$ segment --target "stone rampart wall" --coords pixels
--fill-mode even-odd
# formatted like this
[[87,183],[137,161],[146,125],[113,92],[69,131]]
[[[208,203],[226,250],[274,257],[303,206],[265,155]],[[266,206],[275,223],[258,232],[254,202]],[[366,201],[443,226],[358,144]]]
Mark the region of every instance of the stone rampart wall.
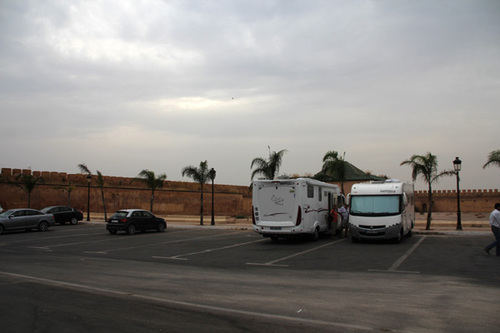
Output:
[[[43,182],[38,183],[31,194],[31,207],[37,209],[53,205],[69,205],[86,212],[88,196],[88,182],[85,174],[71,174],[56,172],[37,171],[2,168],[0,183],[0,205],[5,209],[26,207],[28,202],[28,194],[21,187],[11,184],[16,182],[16,177],[21,173],[43,178]],[[153,209],[156,214],[163,215],[196,215],[200,213],[200,184],[193,182],[187,182],[165,181],[162,189],[156,190]],[[151,190],[146,188],[143,182],[133,178],[104,176],[104,185],[103,189],[107,212],[113,212],[119,209],[130,208],[150,209]],[[251,215],[251,191],[249,186],[237,186],[214,184],[214,212],[218,215],[230,216]],[[90,183],[90,212],[103,212],[103,203],[101,189],[96,183],[97,176],[93,176]],[[211,214],[212,199],[211,184],[204,184],[204,214]]]
[[[460,190],[460,208],[462,212],[489,212],[493,210],[494,204],[500,202],[500,192],[496,189],[491,189],[487,190]],[[432,198],[434,203],[433,206],[433,211],[438,212],[457,212],[457,190],[438,190],[432,192],[433,194]],[[416,191],[415,196],[415,206],[418,211],[426,212],[428,203],[428,191]]]
[[[42,177],[44,181],[36,186],[31,195],[31,207],[38,209],[53,205],[69,205],[86,212],[87,208],[88,182],[85,174],[70,174],[59,172],[36,171],[2,168],[0,182],[0,205],[5,209],[27,207],[28,195],[24,190],[17,186],[10,184],[16,181],[16,177],[20,174],[31,174],[35,177]],[[156,191],[153,210],[157,215],[196,215],[200,213],[200,184],[191,182],[164,181],[164,188]],[[140,181],[125,177],[104,176],[104,194],[107,213],[126,208],[138,208],[149,209],[150,203],[151,191]],[[215,184],[215,190],[214,211],[216,215],[229,216],[250,216],[252,207],[251,188],[247,186],[225,185]],[[495,203],[500,201],[500,191],[496,190],[463,190],[460,194],[462,212],[488,212],[492,210]],[[455,189],[450,191],[433,191],[434,212],[455,212],[457,208],[457,197]],[[96,176],[93,176],[90,183],[90,212],[103,212],[103,204],[101,190],[96,183]],[[427,211],[427,191],[416,191],[415,196],[416,207],[417,211]],[[204,184],[204,214],[211,215],[211,184]],[[352,184],[348,183],[343,185],[348,194]],[[69,199],[67,192],[71,189]]]

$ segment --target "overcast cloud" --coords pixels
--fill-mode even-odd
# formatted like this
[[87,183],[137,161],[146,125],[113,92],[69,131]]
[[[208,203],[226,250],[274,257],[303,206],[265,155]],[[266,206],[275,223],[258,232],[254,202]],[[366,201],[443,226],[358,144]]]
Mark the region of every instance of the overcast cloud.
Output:
[[[268,146],[275,151],[286,149],[281,174],[314,174],[320,170],[324,154],[331,149],[345,154],[345,159],[363,170],[404,180],[411,180],[411,168],[399,164],[414,154],[432,153],[438,156],[439,170],[450,169],[456,155],[462,160],[461,188],[500,188],[500,168],[481,168],[492,150],[500,149],[499,131],[500,79],[500,2],[494,0],[346,1],[258,1],[254,0],[184,1],[113,0],[103,1],[30,1],[0,0],[0,167],[19,168],[77,173],[79,163],[86,163],[91,170],[100,170],[104,175],[135,177],[143,168],[167,174],[169,180],[190,180],[181,176],[181,168],[205,161],[217,170],[216,183],[246,185],[250,183],[250,163],[254,157],[268,157]],[[455,189],[455,177],[439,181],[436,189]],[[417,189],[425,189],[426,185],[418,180]]]

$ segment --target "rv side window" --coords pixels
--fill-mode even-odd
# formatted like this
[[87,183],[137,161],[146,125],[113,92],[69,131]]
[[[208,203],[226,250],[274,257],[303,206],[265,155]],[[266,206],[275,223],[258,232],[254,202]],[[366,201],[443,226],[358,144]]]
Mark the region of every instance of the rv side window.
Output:
[[314,186],[310,185],[307,185],[307,197],[310,198],[314,198]]

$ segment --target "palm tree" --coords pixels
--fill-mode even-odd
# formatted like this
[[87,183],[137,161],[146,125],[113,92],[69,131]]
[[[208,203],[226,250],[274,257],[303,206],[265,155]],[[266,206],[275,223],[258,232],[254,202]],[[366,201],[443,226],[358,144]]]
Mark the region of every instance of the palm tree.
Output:
[[99,170],[96,170],[97,174],[97,184],[101,191],[101,195],[103,204],[104,216],[104,221],[107,221],[107,213],[105,201],[104,192],[104,178],[102,174]]
[[329,176],[338,181],[340,181],[341,185],[341,189],[342,193],[345,193],[344,188],[344,183],[346,179],[345,170],[346,172],[345,151],[342,156],[339,156],[338,152],[332,150],[326,153],[323,158],[323,164],[322,168],[324,173]]
[[90,183],[92,176],[92,174],[90,170],[86,165],[86,164],[83,163],[78,165],[79,168],[82,173],[87,174],[88,185],[87,190],[88,199],[87,200],[87,221],[90,221]]
[[200,225],[203,225],[203,202],[204,184],[210,180],[210,174],[211,170],[208,167],[207,161],[201,161],[199,167],[187,166],[182,169],[182,176],[186,176],[190,178],[199,183],[201,187],[201,198],[200,219]]
[[483,168],[485,168],[491,164],[500,167],[500,150],[496,150],[489,153],[487,164],[486,162],[483,166]]
[[161,174],[156,177],[154,172],[147,169],[143,169],[138,175],[138,178],[134,179],[135,180],[139,180],[145,183],[148,188],[151,189],[150,210],[152,212],[153,212],[153,208],[154,196],[155,190],[160,189],[163,187],[164,182],[167,178],[167,174]]
[[17,175],[15,179],[16,179],[17,183],[13,183],[18,186],[27,192],[28,196],[28,208],[32,207],[31,206],[31,194],[34,189],[35,188],[37,183],[43,183],[44,181],[42,177],[37,177],[33,176],[30,172],[30,174],[21,174]]
[[71,206],[71,193],[76,187],[70,181],[69,184],[65,187],[54,187],[57,189],[62,189],[62,190],[67,192],[67,201],[68,206]]
[[431,217],[433,205],[432,196],[432,183],[436,181],[443,176],[455,175],[455,171],[451,170],[448,170],[437,173],[437,156],[432,154],[429,152],[425,155],[414,155],[408,160],[401,162],[400,166],[405,165],[410,165],[412,168],[412,178],[414,182],[420,175],[428,185],[428,206],[427,219],[426,230],[430,230],[431,221]]
[[282,162],[283,156],[287,150],[281,150],[277,152],[273,151],[273,152],[270,151],[270,147],[268,145],[269,151],[269,159],[267,160],[261,157],[254,158],[251,163],[251,169],[255,164],[256,168],[252,171],[251,178],[252,179],[258,174],[262,174],[264,177],[264,179],[273,180],[277,175],[281,166]]

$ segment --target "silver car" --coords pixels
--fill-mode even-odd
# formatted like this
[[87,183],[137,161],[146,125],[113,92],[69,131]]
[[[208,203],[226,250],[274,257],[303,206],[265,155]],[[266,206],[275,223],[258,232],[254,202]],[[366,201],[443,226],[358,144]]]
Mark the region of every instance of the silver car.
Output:
[[14,209],[8,210],[0,214],[0,234],[8,230],[24,230],[29,231],[36,228],[40,231],[47,231],[49,227],[55,225],[55,220],[53,214],[46,214],[40,211],[32,209],[24,208],[19,209]]

